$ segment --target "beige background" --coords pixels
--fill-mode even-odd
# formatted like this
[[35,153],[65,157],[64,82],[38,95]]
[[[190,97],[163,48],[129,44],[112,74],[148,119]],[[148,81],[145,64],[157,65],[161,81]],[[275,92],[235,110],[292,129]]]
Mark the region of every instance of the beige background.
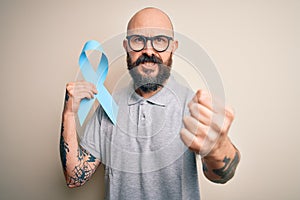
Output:
[[[299,186],[300,170],[299,147],[300,133],[298,129],[300,108],[299,74],[300,30],[300,4],[298,0],[266,1],[233,1],[165,0],[149,1],[145,0],[93,1],[6,1],[0,0],[0,47],[1,64],[0,71],[1,116],[0,123],[1,130],[0,147],[0,200],[27,199],[79,199],[101,199],[103,194],[103,169],[99,168],[92,180],[79,189],[68,189],[65,185],[60,163],[58,146],[59,142],[60,126],[65,84],[75,79],[78,67],[78,57],[83,44],[86,40],[93,39],[104,41],[124,31],[128,20],[134,12],[146,6],[155,6],[164,10],[170,15],[177,31],[183,33],[205,48],[216,64],[222,78],[228,102],[236,109],[236,119],[229,134],[242,153],[242,159],[234,179],[225,185],[217,185],[209,182],[200,174],[201,191],[203,200],[222,199],[226,200],[279,199],[295,200],[300,198]],[[190,82],[195,83],[191,78]]]

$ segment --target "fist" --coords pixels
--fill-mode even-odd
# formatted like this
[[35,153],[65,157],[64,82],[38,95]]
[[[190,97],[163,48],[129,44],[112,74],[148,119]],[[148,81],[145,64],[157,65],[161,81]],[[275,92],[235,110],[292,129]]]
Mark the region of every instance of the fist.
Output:
[[185,145],[189,147],[189,149],[201,155],[202,157],[220,151],[223,147],[227,147],[230,142],[228,136],[228,132],[234,118],[234,115],[232,109],[228,107],[216,109],[215,105],[213,106],[212,98],[210,94],[206,91],[198,90],[192,100],[189,102],[188,106],[191,116],[185,116],[183,120],[184,126],[180,133],[181,138]]
[[97,94],[97,90],[94,84],[84,81],[80,81],[76,82],[73,82],[67,83],[66,88],[65,107],[64,110],[65,113],[69,113],[76,114],[78,111],[80,103],[81,100],[85,98],[89,99],[94,98],[94,94]]

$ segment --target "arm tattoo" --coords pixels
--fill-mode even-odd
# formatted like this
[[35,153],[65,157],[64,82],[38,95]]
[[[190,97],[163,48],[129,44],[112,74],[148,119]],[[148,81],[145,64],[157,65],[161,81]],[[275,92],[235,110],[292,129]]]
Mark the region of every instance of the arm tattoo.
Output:
[[[81,148],[79,148],[78,151],[78,156],[77,156],[79,163],[73,170],[74,175],[71,177],[68,183],[69,187],[71,185],[75,185],[79,186],[84,184],[92,175],[96,169],[95,165],[94,163],[96,158],[85,150]],[[84,156],[85,157],[88,156],[88,158],[85,162],[84,160]]]
[[62,122],[61,131],[60,146],[60,153],[61,161],[63,168],[64,171],[66,171],[66,161],[67,163],[66,155],[68,151],[69,153],[69,150],[68,143],[66,143],[62,134],[64,130],[64,126]]
[[222,161],[225,163],[224,167],[223,167],[219,169],[213,169],[212,171],[217,175],[221,177],[221,179],[217,180],[213,180],[213,182],[218,183],[225,183],[232,178],[235,172],[236,167],[239,162],[239,156],[237,151],[234,158],[231,162],[231,159],[225,156],[224,160]]
[[[61,161],[63,168],[64,171],[66,171],[66,164],[67,160],[66,156],[69,151],[69,148],[68,143],[66,143],[63,136],[64,128],[64,124],[62,121],[61,129],[60,146],[60,153]],[[69,100],[69,96],[67,90],[65,92],[65,98],[64,107],[65,107],[68,100]]]
[[69,95],[66,89],[65,96],[65,101],[66,103],[69,99]]
[[[69,181],[66,183],[70,186],[79,186],[84,184],[92,175],[95,172],[96,168],[96,163],[95,165],[96,158],[85,150],[79,147],[77,151],[77,158],[79,162],[78,161],[79,164],[75,166],[76,167],[72,170],[73,174],[72,176],[69,176]],[[64,124],[62,123],[61,131],[60,146],[60,152],[63,169],[66,173],[66,166],[67,160],[66,156],[69,151],[69,147],[68,143],[66,143],[63,136],[64,128]],[[69,99],[69,95],[66,89],[65,98],[65,102],[64,106],[65,106]]]

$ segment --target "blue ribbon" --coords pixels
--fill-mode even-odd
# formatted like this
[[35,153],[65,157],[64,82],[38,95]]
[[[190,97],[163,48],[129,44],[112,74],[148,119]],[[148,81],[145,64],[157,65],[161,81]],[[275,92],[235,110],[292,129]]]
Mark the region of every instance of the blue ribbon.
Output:
[[[108,60],[99,42],[92,40],[86,42],[83,48],[79,58],[79,66],[85,80],[94,84],[97,88],[98,92],[93,99],[87,99],[85,98],[81,100],[78,112],[78,116],[81,127],[82,126],[96,98],[114,125],[116,121],[118,111],[118,107],[114,100],[103,84],[106,78],[108,71]],[[87,57],[86,52],[89,50],[95,50],[101,52],[102,55],[96,73],[94,70]]]

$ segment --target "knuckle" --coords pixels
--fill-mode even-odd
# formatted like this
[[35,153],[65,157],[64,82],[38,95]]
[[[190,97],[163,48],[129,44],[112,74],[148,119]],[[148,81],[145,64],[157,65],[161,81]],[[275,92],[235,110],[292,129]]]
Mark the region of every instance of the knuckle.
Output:
[[198,107],[196,103],[192,102],[191,103],[189,109],[192,110],[198,110]]
[[180,136],[182,140],[185,133],[185,131],[183,127],[180,131]]
[[225,110],[225,114],[227,118],[228,117],[231,121],[234,120],[235,117],[233,109],[229,107],[228,106]]
[[190,114],[191,113],[195,114],[199,113],[200,109],[199,111],[198,105],[200,104],[196,103],[191,103],[189,107]]
[[67,93],[72,96],[74,92],[74,83],[72,82],[68,83],[67,82],[66,89]]
[[86,95],[86,97],[90,99],[91,98],[91,94],[88,92]]
[[189,116],[184,116],[183,118],[183,122],[186,124],[188,122],[189,118]]
[[187,106],[188,106],[189,109],[191,109],[191,107],[193,103],[194,102],[190,101]]
[[198,101],[200,99],[202,94],[202,90],[200,88],[198,91],[197,89],[196,95],[195,95]]
[[72,88],[73,84],[74,83],[70,82],[66,84],[66,89],[69,90]]
[[202,130],[204,134],[204,135],[208,135],[209,132],[211,128],[209,127],[211,126],[204,126],[203,125]]
[[189,149],[195,152],[199,152],[199,150],[201,147],[201,145],[199,139],[195,137],[189,146]]
[[196,136],[193,141],[195,150],[196,150],[200,149],[201,145],[201,142],[200,141]]
[[207,124],[209,125],[213,123],[213,115],[209,114],[211,115],[208,115],[207,120]]
[[197,92],[197,95],[200,97],[207,96],[209,94],[208,91],[201,89],[200,88]]
[[202,135],[203,130],[202,129],[202,123],[198,121],[195,122],[198,124],[195,124],[194,131],[195,135],[199,136]]
[[232,113],[229,113],[229,117],[230,121],[233,121],[235,117],[236,116]]
[[204,90],[202,89],[197,90],[197,94],[196,92],[197,96],[201,97],[200,96],[203,94]]

